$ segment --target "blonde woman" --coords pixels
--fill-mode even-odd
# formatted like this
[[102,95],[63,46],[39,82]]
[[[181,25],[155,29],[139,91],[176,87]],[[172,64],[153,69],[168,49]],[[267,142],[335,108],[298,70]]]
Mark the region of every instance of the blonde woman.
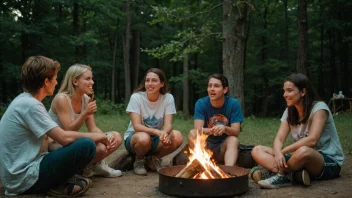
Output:
[[[97,110],[97,104],[94,100],[93,88],[94,82],[91,68],[89,66],[80,64],[75,64],[68,69],[62,84],[57,94],[53,100],[49,112],[50,117],[61,127],[66,130],[78,131],[84,123],[85,123],[89,132],[96,133],[104,133],[103,131],[96,126],[94,114]],[[113,177],[117,177],[122,175],[121,170],[115,170],[107,166],[107,164],[102,160],[112,153],[121,145],[122,141],[121,135],[115,131],[106,132],[105,134],[109,137],[111,144],[111,148],[109,149],[103,144],[96,144],[96,153],[94,158],[88,167],[83,171],[83,176],[90,177],[94,176]],[[51,143],[51,150],[61,146],[56,143]],[[91,98],[86,94],[92,94]]]

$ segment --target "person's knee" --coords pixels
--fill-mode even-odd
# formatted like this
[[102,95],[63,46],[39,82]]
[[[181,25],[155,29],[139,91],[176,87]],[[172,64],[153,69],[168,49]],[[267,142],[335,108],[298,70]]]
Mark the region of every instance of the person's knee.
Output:
[[197,130],[193,129],[189,132],[188,137],[188,143],[191,148],[193,147],[193,143],[196,139],[197,135]]
[[148,149],[150,148],[152,143],[151,138],[148,134],[138,134],[140,135],[136,136],[134,141],[132,142],[135,142],[134,147],[136,150],[136,147],[141,148]]
[[111,131],[113,132],[110,132],[114,137],[116,141],[116,145],[114,146],[119,147],[122,143],[122,136],[120,135],[121,134],[115,131]]
[[189,132],[188,137],[188,139],[195,139],[197,135],[197,130],[193,129]]
[[96,145],[96,157],[104,157],[106,156],[108,152],[105,145],[100,143]]
[[239,143],[239,141],[237,137],[233,136],[228,136],[226,139],[226,143],[228,143],[230,145],[238,147]]
[[301,160],[305,160],[309,158],[311,156],[312,152],[312,148],[311,148],[307,146],[303,146],[299,148],[295,151],[294,156],[294,158]]
[[174,130],[173,131],[173,138],[174,136],[173,140],[175,143],[174,145],[176,146],[176,150],[179,146],[181,146],[183,142],[183,134],[182,136],[181,132]]
[[263,150],[263,146],[259,145],[258,145],[254,147],[251,152],[251,155],[254,157],[258,156]]

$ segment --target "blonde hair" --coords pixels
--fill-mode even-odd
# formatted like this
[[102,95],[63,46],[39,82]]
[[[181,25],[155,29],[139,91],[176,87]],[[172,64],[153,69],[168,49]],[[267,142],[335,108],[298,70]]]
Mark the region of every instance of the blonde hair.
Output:
[[90,66],[81,64],[74,64],[68,69],[65,75],[65,77],[58,92],[59,93],[64,93],[70,96],[73,96],[75,92],[75,88],[73,84],[73,82],[75,79],[79,79],[83,73],[89,70],[91,71],[92,70]]

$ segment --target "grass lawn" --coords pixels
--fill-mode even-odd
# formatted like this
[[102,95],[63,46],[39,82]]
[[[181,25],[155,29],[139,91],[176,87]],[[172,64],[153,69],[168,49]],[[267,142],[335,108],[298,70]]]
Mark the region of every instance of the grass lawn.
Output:
[[[256,145],[260,144],[262,145],[271,146],[274,139],[277,131],[279,127],[280,123],[279,117],[275,118],[261,118],[247,117],[244,122],[242,126],[242,130],[240,134],[239,139],[241,144],[252,145]],[[334,116],[335,124],[337,128],[342,146],[345,154],[352,154],[352,113],[345,114],[341,114]],[[129,119],[128,114],[117,114],[101,115],[97,114],[95,117],[97,125],[100,128],[104,131],[109,131],[113,130],[121,132],[122,137],[126,130],[129,123]],[[193,126],[193,119],[185,120],[180,116],[176,115],[174,119],[173,126],[176,129],[182,132],[186,140],[187,135],[190,130]],[[287,139],[286,144],[291,143],[292,139],[290,135]],[[86,127],[82,127],[81,131],[86,131]]]

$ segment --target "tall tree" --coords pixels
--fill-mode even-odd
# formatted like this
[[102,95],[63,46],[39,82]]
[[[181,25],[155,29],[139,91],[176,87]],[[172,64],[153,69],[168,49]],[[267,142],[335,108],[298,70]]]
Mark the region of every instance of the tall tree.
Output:
[[[244,77],[243,79],[244,71],[244,63],[246,39],[248,35],[246,27],[247,19],[248,6],[247,2],[238,1],[224,0],[223,3],[223,72],[227,77],[229,81],[229,94],[233,96],[238,98],[241,104],[242,109],[244,109]],[[233,4],[238,8],[238,12],[236,16],[233,11]]]
[[183,84],[183,110],[184,118],[187,119],[189,118],[189,104],[188,106],[189,100],[189,82],[188,78],[189,66],[188,54],[185,54],[183,58],[183,75],[187,77],[187,78],[184,79]]
[[130,40],[132,36],[131,35],[131,22],[132,18],[131,13],[131,7],[130,9],[131,4],[131,0],[127,0],[126,3],[125,7],[126,21],[126,28],[124,37],[123,42],[123,46],[124,62],[124,66],[125,86],[125,100],[127,100],[130,98],[131,92],[131,85],[130,66]]
[[297,72],[302,73],[306,75],[308,75],[308,27],[307,8],[307,4],[308,4],[307,0],[298,0],[298,49],[296,67]]

